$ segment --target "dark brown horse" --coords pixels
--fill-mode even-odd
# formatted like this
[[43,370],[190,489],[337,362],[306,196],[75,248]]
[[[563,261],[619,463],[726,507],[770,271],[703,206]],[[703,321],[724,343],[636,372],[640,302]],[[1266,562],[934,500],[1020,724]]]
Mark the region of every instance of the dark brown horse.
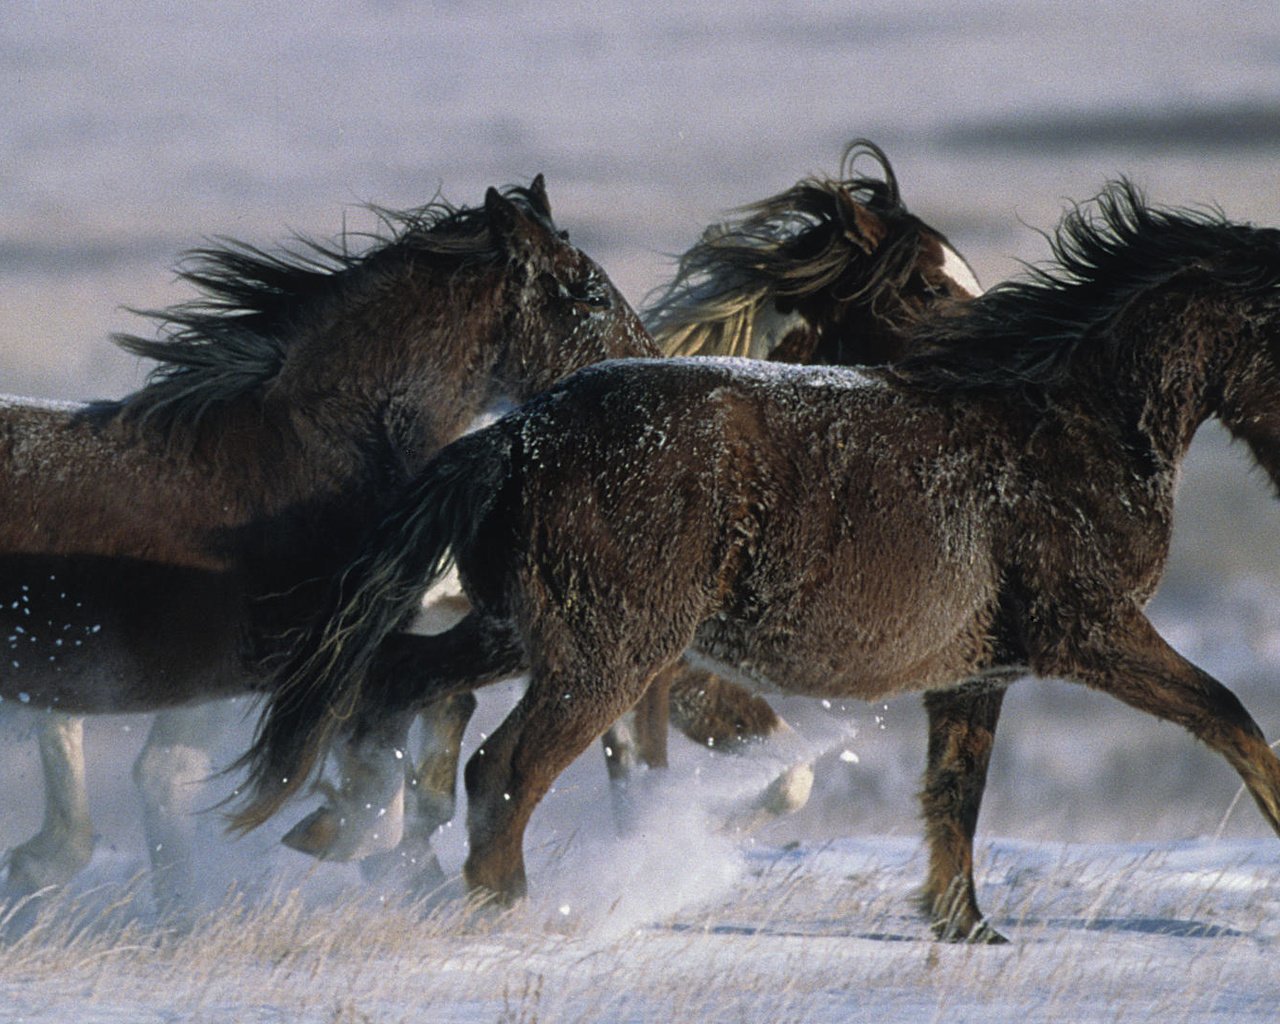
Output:
[[[279,257],[238,245],[197,253],[183,275],[204,297],[153,316],[164,325],[164,339],[120,338],[126,349],[161,362],[149,385],[122,400],[74,407],[11,400],[0,406],[0,617],[8,647],[0,674],[0,697],[69,715],[171,709],[252,690],[285,648],[288,629],[315,616],[325,583],[427,459],[493,407],[510,408],[573,370],[609,357],[657,354],[639,320],[600,269],[555,229],[541,177],[530,187],[488,192],[483,208],[458,209],[439,202],[410,213],[382,213],[391,235],[358,254],[316,245]],[[66,880],[87,862],[92,849],[77,719],[41,715],[48,801],[42,832],[8,854],[7,892],[22,894]],[[163,715],[136,768],[147,807],[148,842],[169,895],[182,894],[184,783],[209,771],[199,722]],[[398,658],[416,650],[418,638],[406,635],[388,643]]]
[[[712,226],[680,260],[674,280],[651,299],[643,318],[657,342],[668,354],[745,355],[787,362],[881,363],[902,357],[909,325],[937,302],[970,297],[979,290],[975,277],[944,236],[906,209],[890,161],[876,145],[860,139],[846,147],[839,178],[806,178],[789,189],[744,208],[732,220]],[[425,752],[406,762],[404,841],[383,855],[375,852],[370,831],[388,832],[366,795],[388,752],[406,745],[395,729],[369,731],[357,744],[337,746],[338,784],[321,783],[325,802],[290,831],[284,841],[302,852],[328,859],[362,858],[362,867],[375,871],[396,870],[416,889],[433,889],[442,879],[430,846],[431,833],[453,817],[457,756],[474,700],[463,694],[437,702],[423,715]],[[735,751],[787,727],[765,702],[704,671],[680,665],[659,677],[628,721],[611,727],[602,739],[612,781],[623,785],[636,760],[652,766],[665,764],[667,718],[695,742]],[[788,811],[805,800],[812,775],[807,765],[796,765],[740,810],[739,822]],[[856,172],[862,161],[873,164],[874,177]],[[438,619],[415,628],[444,629]],[[941,836],[956,831],[949,823],[937,829]]]
[[[341,722],[374,720],[529,666],[526,696],[467,765],[470,847],[464,875],[472,889],[506,902],[525,891],[522,834],[533,808],[561,770],[644,692],[652,677],[688,649],[734,679],[817,696],[875,699],[907,690],[975,694],[1022,671],[1077,681],[1188,729],[1236,768],[1267,821],[1280,832],[1280,763],[1237,698],[1160,639],[1143,612],[1166,562],[1176,473],[1198,424],[1214,416],[1246,444],[1275,481],[1280,469],[1280,232],[1231,223],[1215,215],[1150,209],[1126,182],[1066,217],[1055,238],[1057,264],[924,324],[916,340],[926,351],[892,370],[803,369],[742,360],[621,361],[585,370],[433,460],[329,595],[330,617],[315,626],[280,671],[250,759],[254,797],[271,806],[311,771]],[[475,610],[431,645],[428,673],[397,672],[384,647],[451,557]],[[949,923],[967,934],[981,925],[969,877],[955,877]]]

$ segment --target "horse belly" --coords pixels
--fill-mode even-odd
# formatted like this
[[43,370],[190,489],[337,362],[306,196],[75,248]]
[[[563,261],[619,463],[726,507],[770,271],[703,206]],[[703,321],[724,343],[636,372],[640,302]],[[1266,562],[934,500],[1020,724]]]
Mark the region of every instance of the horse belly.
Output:
[[917,518],[902,508],[898,522],[908,524],[903,532],[872,527],[855,531],[806,574],[790,578],[781,570],[773,580],[766,571],[749,585],[749,597],[732,610],[723,611],[700,627],[695,646],[706,655],[769,688],[812,696],[876,699],[900,692],[945,687],[981,672],[989,655],[989,629],[997,594],[997,578],[981,530],[930,512]]
[[906,692],[944,688],[983,674],[986,650],[984,613],[975,607],[971,614],[943,630],[931,631],[927,642],[886,632],[878,637],[859,630],[838,631],[798,629],[787,633],[768,633],[721,621],[703,624],[690,653],[693,663],[760,692],[790,693],[802,696],[875,700]]
[[56,708],[73,714],[146,711],[243,692],[248,681],[239,667],[240,603],[225,575],[127,560],[58,556],[9,555],[0,557],[0,696],[38,707]]

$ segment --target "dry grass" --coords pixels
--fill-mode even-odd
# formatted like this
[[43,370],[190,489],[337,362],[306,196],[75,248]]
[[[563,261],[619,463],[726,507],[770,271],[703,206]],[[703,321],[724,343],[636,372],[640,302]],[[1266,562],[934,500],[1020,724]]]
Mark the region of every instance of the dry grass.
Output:
[[[884,1021],[1137,1021],[1272,1020],[1280,992],[1273,954],[1280,931],[1280,858],[1261,843],[1149,849],[998,844],[985,869],[984,899],[1014,943],[1004,948],[938,946],[909,912],[907,898],[920,872],[916,847],[905,840],[753,854],[742,885],[668,918],[613,930],[571,920],[537,901],[504,915],[468,913],[458,902],[433,911],[354,895],[314,907],[298,891],[255,903],[236,896],[179,930],[128,919],[129,891],[85,914],[83,900],[52,901],[30,932],[0,951],[0,1007],[9,1002],[23,1021],[312,1021],[324,1024],[413,1021],[521,1024],[600,1021],[815,1021],[875,1018]],[[1155,934],[1189,922],[1199,925],[1202,936]]]

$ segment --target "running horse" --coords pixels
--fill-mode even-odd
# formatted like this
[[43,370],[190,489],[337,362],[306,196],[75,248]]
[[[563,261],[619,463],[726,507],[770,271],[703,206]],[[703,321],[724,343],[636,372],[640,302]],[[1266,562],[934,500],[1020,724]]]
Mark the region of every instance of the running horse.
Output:
[[[505,904],[526,891],[522,836],[532,810],[563,768],[643,694],[651,679],[687,650],[733,679],[813,696],[876,700],[908,690],[981,697],[1021,673],[1071,679],[1184,728],[1227,758],[1270,825],[1280,832],[1280,762],[1236,696],[1165,643],[1144,614],[1167,559],[1177,470],[1200,423],[1215,416],[1280,483],[1280,231],[1233,223],[1217,214],[1153,208],[1123,180],[1065,216],[1053,241],[1055,262],[919,325],[914,352],[893,369],[804,368],[733,359],[629,360],[586,369],[435,458],[329,589],[327,614],[278,668],[254,745],[246,756],[252,793],[240,822],[299,787],[338,729],[399,714],[527,667],[532,677],[522,700],[467,764],[469,851],[463,874],[473,892]],[[429,671],[398,672],[383,653],[422,593],[453,559],[475,610],[413,657]],[[934,891],[950,905],[927,909],[954,934],[991,939],[966,876]]]
[[[878,364],[903,357],[909,324],[937,303],[965,299],[980,292],[975,276],[944,235],[907,210],[891,163],[879,147],[865,139],[852,141],[843,152],[839,177],[807,177],[781,192],[744,207],[731,220],[711,226],[680,259],[673,280],[650,297],[642,317],[655,340],[667,354],[744,356],[788,362]],[[453,818],[460,739],[476,703],[470,694],[457,694],[433,704],[422,716],[424,748],[419,758],[391,760],[405,745],[393,723],[336,746],[337,781],[316,784],[325,801],[285,834],[284,843],[301,852],[328,860],[359,860],[366,875],[397,874],[413,891],[431,891],[445,879],[430,844],[434,831]],[[602,743],[615,796],[625,806],[625,782],[636,763],[666,765],[667,718],[694,742],[733,752],[787,728],[768,704],[708,672],[680,664],[658,678],[637,707],[605,733]],[[739,828],[802,805],[813,774],[803,763],[787,770],[764,791],[735,809],[734,822]],[[384,803],[368,801],[368,791],[387,791],[390,776],[405,775],[401,842],[388,849],[393,832],[380,817]],[[415,629],[442,630],[465,610],[465,603],[428,601],[430,611],[413,625]],[[944,819],[935,831],[949,837],[964,829]],[[873,173],[858,173],[858,163],[870,162]],[[947,724],[955,730],[966,721],[962,716]],[[938,816],[945,819],[953,809],[940,806]]]
[[[188,888],[190,784],[209,775],[206,719],[185,712],[190,705],[252,691],[264,682],[291,629],[315,616],[324,585],[430,456],[493,408],[507,408],[543,390],[571,370],[606,358],[658,354],[641,323],[601,269],[555,229],[541,175],[528,188],[490,189],[481,208],[456,208],[438,201],[406,214],[379,210],[385,233],[362,253],[316,244],[274,256],[237,243],[195,253],[182,275],[203,297],[149,316],[161,322],[164,338],[118,337],[128,351],[160,361],[147,386],[121,400],[77,406],[5,399],[0,411],[0,618],[7,647],[0,677],[2,699],[59,713],[37,717],[46,788],[45,820],[39,834],[7,853],[6,895],[21,895],[67,881],[90,860],[93,833],[85,798],[81,714],[162,710],[135,767],[160,900],[170,904]],[[419,644],[411,635],[388,643],[399,657]]]

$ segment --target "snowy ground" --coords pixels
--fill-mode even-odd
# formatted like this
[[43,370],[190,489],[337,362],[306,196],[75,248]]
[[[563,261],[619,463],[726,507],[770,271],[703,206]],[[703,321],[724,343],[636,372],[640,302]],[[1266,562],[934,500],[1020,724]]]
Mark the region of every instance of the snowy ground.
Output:
[[[1280,843],[1261,834],[1251,805],[1174,803],[1161,813],[1158,783],[1128,793],[1106,744],[1124,745],[1124,708],[1095,707],[1073,749],[1077,757],[1102,757],[1104,769],[1063,770],[1061,724],[1010,721],[1014,752],[992,770],[994,803],[1062,803],[1061,813],[1020,829],[1076,842],[979,837],[977,874],[981,903],[1011,945],[969,948],[935,944],[910,900],[925,868],[912,816],[911,788],[923,747],[892,706],[861,736],[843,715],[805,719],[805,741],[743,759],[676,744],[670,774],[642,776],[634,830],[618,838],[601,758],[594,750],[572,766],[536,813],[527,839],[532,898],[503,917],[470,915],[455,878],[466,849],[460,826],[447,829],[437,845],[452,881],[427,904],[408,905],[394,885],[365,883],[350,865],[314,865],[276,844],[286,820],[237,842],[220,835],[217,815],[205,815],[188,921],[154,918],[136,822],[107,820],[93,864],[70,893],[13,909],[0,950],[0,1022],[242,1022],[523,1022],[949,1021],[1273,1021],[1280,998]],[[748,836],[720,831],[724,808],[757,789],[785,762],[826,749],[813,808]],[[1132,810],[1124,842],[1083,841],[1090,834],[1123,832],[1113,820],[1083,825],[1099,788]],[[470,743],[478,743],[519,689],[512,683],[486,692]],[[103,772],[98,788],[122,787],[127,764]],[[1150,775],[1168,774],[1170,747]],[[209,786],[210,802],[230,783],[218,779]],[[1199,837],[1148,842],[1158,833]]]
[[[763,1021],[1004,1022],[1274,1021],[1280,997],[1280,846],[1268,840],[1110,846],[995,841],[983,847],[981,881],[985,904],[1012,943],[1002,947],[959,947],[934,944],[906,901],[922,870],[916,841],[880,838],[793,846],[737,846],[720,838],[663,851],[639,840],[581,851],[538,879],[540,896],[498,920],[469,917],[456,902],[434,911],[378,901],[356,890],[327,898],[232,899],[181,933],[116,916],[101,927],[68,910],[0,952],[0,1021],[124,1024],[178,1021],[359,1023],[374,1021],[491,1022]],[[611,907],[604,886],[622,901]]]

